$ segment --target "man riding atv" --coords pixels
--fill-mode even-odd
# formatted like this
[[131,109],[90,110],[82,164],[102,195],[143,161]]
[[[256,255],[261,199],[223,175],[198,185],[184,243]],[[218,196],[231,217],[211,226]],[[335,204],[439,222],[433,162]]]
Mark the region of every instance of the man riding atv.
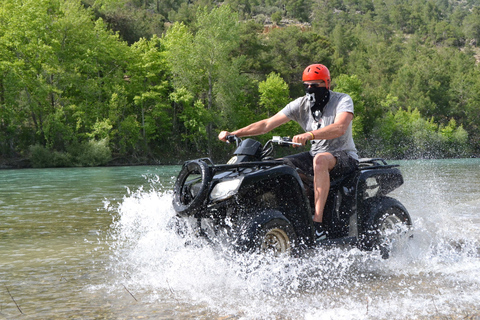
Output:
[[342,93],[334,92],[330,90],[331,79],[329,70],[323,64],[312,64],[304,70],[302,78],[305,88],[306,95],[295,100],[286,105],[281,111],[269,118],[251,124],[245,127],[232,132],[226,131],[219,132],[218,138],[224,142],[230,134],[238,137],[253,136],[264,134],[291,120],[297,121],[306,132],[293,136],[293,142],[305,145],[307,141],[311,141],[311,150],[294,155],[284,157],[285,161],[294,165],[306,174],[314,177],[314,203],[315,211],[313,219],[315,229],[316,241],[327,239],[326,229],[323,225],[323,214],[330,187],[330,176],[337,177],[354,171],[358,164],[358,156],[352,136],[352,121],[354,113],[353,101],[349,95]]

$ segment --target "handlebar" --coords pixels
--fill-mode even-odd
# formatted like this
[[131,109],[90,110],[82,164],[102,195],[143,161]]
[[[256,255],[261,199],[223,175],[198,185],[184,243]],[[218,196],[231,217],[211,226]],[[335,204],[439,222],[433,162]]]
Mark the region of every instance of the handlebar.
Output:
[[[292,139],[289,137],[273,136],[272,139],[268,140],[262,148],[260,144],[261,152],[260,150],[259,159],[265,159],[272,154],[273,150],[273,145],[275,144],[279,146],[288,147],[299,146],[303,145],[300,143],[292,142]],[[236,142],[237,149],[243,140],[235,135],[229,135],[225,137],[226,143],[231,143]]]
[[303,144],[299,143],[292,142],[292,139],[289,137],[287,137],[273,136],[271,140],[269,140],[273,143],[277,143],[279,145],[291,145],[300,146]]
[[[267,142],[266,145],[269,144],[273,143],[277,144],[281,146],[289,145],[294,146],[300,146],[303,144],[299,143],[292,142],[292,139],[289,137],[273,136],[272,139]],[[242,140],[242,139],[238,137],[235,135],[229,135],[225,138],[227,143],[231,143],[235,142],[237,147],[239,147],[238,146]]]
[[263,148],[261,156],[262,159],[272,154],[273,150],[273,144],[277,144],[277,145],[285,147],[300,146],[303,144],[299,143],[292,142],[292,139],[289,137],[273,136],[271,140],[267,141]]

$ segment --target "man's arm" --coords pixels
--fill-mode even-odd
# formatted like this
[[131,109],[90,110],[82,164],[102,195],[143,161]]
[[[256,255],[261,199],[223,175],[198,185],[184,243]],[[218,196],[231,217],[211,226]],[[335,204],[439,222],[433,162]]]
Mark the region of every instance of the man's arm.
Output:
[[309,140],[328,140],[337,138],[345,134],[350,124],[353,119],[353,114],[349,112],[340,112],[336,117],[334,123],[319,129],[311,131],[313,137],[309,132],[297,135],[293,137],[293,142],[296,142],[304,144]]
[[219,132],[218,138],[223,141],[226,141],[226,137],[229,135],[235,135],[239,137],[254,136],[263,134],[267,133],[290,120],[286,115],[279,111],[278,113],[271,117],[251,124],[245,127],[232,132],[225,131]]

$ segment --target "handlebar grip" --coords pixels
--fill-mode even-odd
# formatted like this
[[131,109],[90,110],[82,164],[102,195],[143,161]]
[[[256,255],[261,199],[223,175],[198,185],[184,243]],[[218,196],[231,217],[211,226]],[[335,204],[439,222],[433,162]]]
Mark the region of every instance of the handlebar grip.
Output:
[[226,136],[226,142],[228,143],[232,143],[237,141],[238,137],[235,135],[230,135]]

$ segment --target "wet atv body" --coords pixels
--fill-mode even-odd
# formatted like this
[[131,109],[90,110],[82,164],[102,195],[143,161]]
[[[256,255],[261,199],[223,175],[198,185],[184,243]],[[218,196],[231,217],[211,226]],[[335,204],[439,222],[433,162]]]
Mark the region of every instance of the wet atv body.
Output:
[[349,244],[368,250],[379,248],[384,256],[388,256],[389,235],[403,232],[403,228],[411,226],[411,219],[405,207],[397,200],[386,195],[403,184],[403,179],[400,171],[396,165],[390,165],[381,159],[361,159],[357,171],[330,182],[331,186],[324,212],[324,224],[328,232],[328,239],[317,244],[314,237],[313,220],[313,177],[300,176],[297,169],[285,164],[283,160],[273,160],[270,156],[274,145],[288,145],[292,143],[285,138],[275,137],[263,146],[257,141],[252,139],[242,140],[237,138],[237,148],[231,160],[226,164],[215,164],[208,158],[191,160],[184,163],[175,183],[173,205],[180,220],[188,220],[198,234],[211,240],[226,239],[239,250],[257,250],[278,252],[289,252],[318,245]]

